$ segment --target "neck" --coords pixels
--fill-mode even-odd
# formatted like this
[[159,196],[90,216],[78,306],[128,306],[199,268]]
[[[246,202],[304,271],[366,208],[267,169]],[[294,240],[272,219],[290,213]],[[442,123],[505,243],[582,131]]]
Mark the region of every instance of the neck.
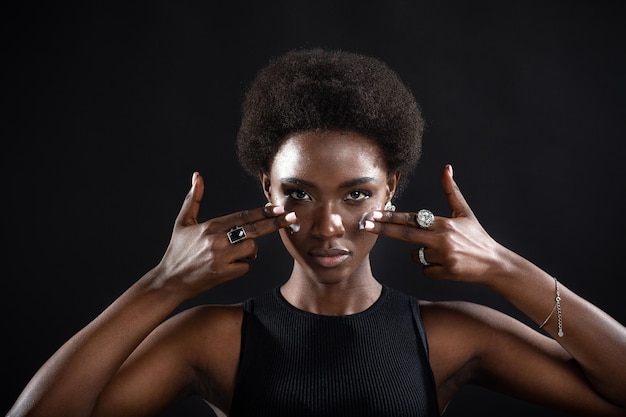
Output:
[[364,262],[364,267],[357,271],[354,271],[350,277],[334,281],[324,281],[307,276],[296,264],[290,278],[281,288],[281,292],[284,298],[295,307],[301,310],[320,315],[347,315],[354,314],[364,311],[377,301],[382,291],[382,286],[372,275],[369,262]]

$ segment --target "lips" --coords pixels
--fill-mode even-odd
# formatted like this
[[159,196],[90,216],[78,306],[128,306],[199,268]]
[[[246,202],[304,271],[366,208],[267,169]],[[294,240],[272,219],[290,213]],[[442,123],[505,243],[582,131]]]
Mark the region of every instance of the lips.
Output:
[[335,267],[339,265],[349,258],[350,254],[350,251],[340,248],[330,248],[332,249],[327,249],[311,250],[309,253],[314,262],[324,267],[330,268]]

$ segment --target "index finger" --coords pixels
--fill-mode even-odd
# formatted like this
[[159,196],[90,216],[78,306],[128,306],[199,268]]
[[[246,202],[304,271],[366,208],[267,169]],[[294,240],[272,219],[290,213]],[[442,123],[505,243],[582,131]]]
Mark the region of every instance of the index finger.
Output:
[[235,227],[243,227],[247,237],[258,237],[271,233],[295,223],[297,220],[295,212],[285,213],[284,206],[266,206],[264,207],[240,211],[216,218],[210,221],[208,231],[212,233],[218,233],[227,231]]
[[428,237],[431,232],[430,230],[420,228],[416,220],[417,213],[405,212],[379,211],[377,210],[372,212],[368,219],[366,219],[363,225],[363,229],[374,233],[414,243],[421,243],[425,244]]

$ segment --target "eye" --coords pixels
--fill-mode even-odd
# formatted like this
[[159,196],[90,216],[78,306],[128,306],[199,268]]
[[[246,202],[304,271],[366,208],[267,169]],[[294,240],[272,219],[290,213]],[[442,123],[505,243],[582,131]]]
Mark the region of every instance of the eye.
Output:
[[371,195],[369,192],[361,190],[354,190],[350,192],[349,192],[346,198],[345,199],[346,201],[350,201],[357,202],[368,199]]
[[291,199],[298,201],[311,200],[311,198],[308,193],[300,189],[296,189],[292,190],[288,190],[286,193],[286,196]]

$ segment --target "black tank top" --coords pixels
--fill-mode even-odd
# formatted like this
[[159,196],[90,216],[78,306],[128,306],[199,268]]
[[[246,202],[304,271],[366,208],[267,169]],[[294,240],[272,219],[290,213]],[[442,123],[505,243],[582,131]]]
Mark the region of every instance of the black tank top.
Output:
[[288,303],[277,288],[244,303],[240,365],[231,410],[230,417],[366,417],[439,416],[434,380],[428,360],[426,339],[420,317],[418,300],[384,285],[380,298],[369,309],[353,315],[339,316],[318,315],[299,310]]

